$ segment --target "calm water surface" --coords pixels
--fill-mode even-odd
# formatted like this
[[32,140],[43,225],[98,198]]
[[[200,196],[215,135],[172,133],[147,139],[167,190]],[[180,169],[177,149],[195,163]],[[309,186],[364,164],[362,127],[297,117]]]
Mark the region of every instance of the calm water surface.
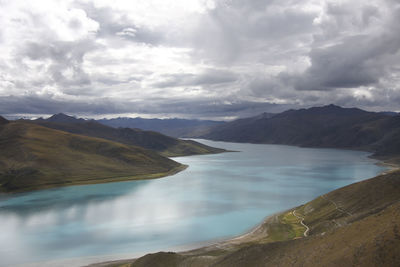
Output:
[[385,169],[374,164],[374,160],[367,158],[368,154],[363,152],[328,149],[313,149],[274,145],[261,145],[215,142],[200,140],[209,145],[242,152],[174,158],[179,162],[190,165],[188,169],[176,175],[156,180],[123,182],[83,186],[75,186],[0,197],[0,266],[5,266],[36,262],[102,255],[126,253],[136,254],[169,249],[180,246],[239,235],[262,221],[266,216],[306,202],[321,194],[351,183],[374,176]]

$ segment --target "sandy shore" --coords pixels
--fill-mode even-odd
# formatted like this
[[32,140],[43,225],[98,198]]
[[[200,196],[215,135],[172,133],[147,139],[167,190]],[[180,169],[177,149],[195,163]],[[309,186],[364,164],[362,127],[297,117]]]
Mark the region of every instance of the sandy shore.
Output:
[[[241,235],[229,239],[221,240],[213,240],[194,244],[182,247],[178,247],[167,250],[179,253],[183,255],[196,255],[206,253],[209,251],[220,250],[225,250],[227,251],[236,249],[239,246],[244,243],[253,242],[267,237],[267,228],[268,224],[274,221],[278,220],[278,216],[288,211],[284,211],[269,216],[265,218],[262,222],[253,228]],[[147,254],[151,253],[160,252],[158,251],[150,252],[134,257],[126,258],[120,258],[117,260],[102,261],[99,259],[98,263],[93,263],[85,266],[88,267],[103,267],[108,266],[111,264],[124,264],[129,262],[131,263],[136,259]]]

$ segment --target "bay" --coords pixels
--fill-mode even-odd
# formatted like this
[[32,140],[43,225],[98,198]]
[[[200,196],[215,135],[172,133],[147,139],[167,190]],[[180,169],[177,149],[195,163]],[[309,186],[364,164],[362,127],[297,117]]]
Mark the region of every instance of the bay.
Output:
[[[179,162],[189,165],[188,169],[175,175],[155,180],[135,181],[90,185],[65,187],[12,195],[1,195],[0,200],[0,266],[12,266],[37,262],[52,262],[53,267],[63,260],[110,255],[108,259],[118,258],[121,254],[138,255],[161,250],[166,251],[195,244],[232,237],[243,233],[258,224],[268,215],[302,204],[320,195],[342,186],[375,176],[386,169],[377,165],[375,160],[368,158],[367,152],[332,149],[301,148],[292,146],[244,144],[198,140],[204,144],[236,151],[227,153],[173,158]],[[75,261],[74,265],[79,266],[84,261]]]

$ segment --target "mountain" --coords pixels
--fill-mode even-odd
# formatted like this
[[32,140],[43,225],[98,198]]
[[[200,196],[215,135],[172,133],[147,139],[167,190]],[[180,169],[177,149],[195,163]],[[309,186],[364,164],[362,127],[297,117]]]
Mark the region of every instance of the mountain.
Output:
[[201,136],[202,138],[223,141],[261,143],[293,145],[311,147],[343,148],[358,149],[377,152],[382,155],[390,153],[400,155],[400,137],[399,133],[400,127],[400,115],[396,116],[389,116],[381,113],[369,112],[355,108],[343,108],[333,105],[296,110],[289,110],[271,117],[264,117],[260,116],[232,121],[215,127],[208,133]]
[[220,121],[202,120],[172,119],[146,119],[138,117],[136,118],[124,118],[102,119],[97,121],[105,125],[117,128],[119,127],[130,128],[136,128],[144,130],[154,131],[159,132],[166,135],[174,137],[192,137],[196,135],[204,134],[207,130],[224,122]]
[[76,184],[84,184],[110,182],[125,180],[155,178],[171,174],[185,168],[181,164],[162,156],[155,152],[134,146],[126,145],[102,139],[83,136],[43,127],[32,123],[16,122],[11,122],[0,127],[0,191],[11,192],[25,191]]
[[63,113],[57,113],[59,114],[54,114],[54,115],[46,119],[43,119],[41,118],[37,120],[41,120],[49,122],[64,123],[72,123],[85,122],[85,120],[81,118],[77,118],[67,115]]
[[94,266],[130,266],[134,267],[155,266],[171,267],[190,266],[237,267],[242,266],[256,267],[263,266],[393,266],[400,266],[400,200],[400,171],[386,174],[341,188],[319,197],[305,204],[269,217],[259,226],[243,236],[195,250],[177,253],[171,252],[160,252],[146,255],[135,260],[127,260],[91,265]]
[[29,122],[50,128],[77,134],[93,137],[102,138],[113,141],[119,142],[124,144],[138,146],[146,149],[150,149],[156,151],[165,156],[181,156],[201,154],[218,153],[224,152],[225,150],[207,146],[191,140],[183,140],[167,136],[156,132],[148,131],[144,131],[139,129],[121,128],[115,128],[104,125],[93,120],[84,120],[62,114],[58,114],[46,119],[41,119]]
[[400,113],[396,112],[386,111],[382,111],[384,112],[380,112],[378,113],[390,116],[395,116],[400,115]]

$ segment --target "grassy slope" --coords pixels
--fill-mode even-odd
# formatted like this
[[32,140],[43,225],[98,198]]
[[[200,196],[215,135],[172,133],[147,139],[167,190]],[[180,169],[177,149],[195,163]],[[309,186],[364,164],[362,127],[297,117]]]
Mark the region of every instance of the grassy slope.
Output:
[[122,144],[102,139],[76,135],[28,123],[14,122],[0,126],[0,190],[9,192],[30,190],[74,184],[81,184],[105,182],[133,179],[154,178],[170,174],[184,168],[181,164],[162,156],[152,151],[137,147]]
[[162,155],[167,157],[182,156],[202,154],[219,153],[223,152],[226,150],[211,147],[192,141],[176,139],[156,132],[148,131],[144,131],[139,129],[121,128],[114,128],[92,121],[80,121],[75,118],[75,122],[61,123],[41,120],[34,123],[36,123],[49,128],[56,129],[68,132],[94,137],[102,138],[113,141],[119,142],[124,144],[137,146],[156,151]]
[[[270,217],[262,224],[251,232],[241,237],[200,249],[181,253],[173,253],[161,252],[153,254],[149,254],[134,261],[115,262],[99,266],[237,266],[400,266],[400,170],[344,187],[317,198],[306,204]],[[305,219],[304,223],[310,227],[309,236],[304,238],[303,234],[305,229],[293,215],[292,210]]]
[[4,118],[5,117],[0,116],[0,125],[7,124],[9,121]]

